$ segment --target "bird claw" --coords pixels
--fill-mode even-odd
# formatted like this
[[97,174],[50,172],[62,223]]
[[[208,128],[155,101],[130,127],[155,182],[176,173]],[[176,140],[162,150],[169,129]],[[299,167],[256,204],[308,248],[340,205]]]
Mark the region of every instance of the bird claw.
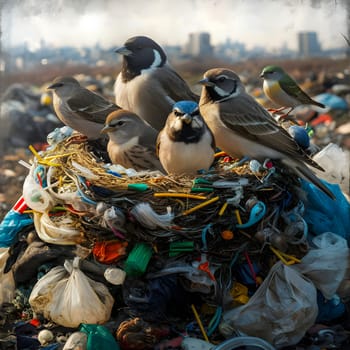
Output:
[[277,114],[286,109],[288,107],[283,107],[285,106],[278,108],[277,109],[273,108],[269,108],[267,109],[270,113],[275,114]]
[[274,109],[268,109],[269,112],[273,115],[277,122],[281,122],[285,120],[293,120],[289,115],[293,109],[293,107],[290,107],[288,111],[288,112],[285,113],[284,110],[285,110],[289,107],[280,107],[282,108]]

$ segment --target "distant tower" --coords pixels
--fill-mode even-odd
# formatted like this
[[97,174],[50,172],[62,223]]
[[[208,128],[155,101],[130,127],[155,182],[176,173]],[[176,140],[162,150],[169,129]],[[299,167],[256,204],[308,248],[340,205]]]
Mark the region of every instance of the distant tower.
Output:
[[318,41],[317,34],[316,32],[299,32],[298,35],[299,55],[302,57],[310,57],[317,56],[321,53],[321,49],[320,45]]
[[205,32],[202,32],[198,33],[191,33],[189,36],[189,41],[187,45],[187,53],[192,56],[212,56],[213,52],[213,48],[211,44],[210,43],[210,34]]

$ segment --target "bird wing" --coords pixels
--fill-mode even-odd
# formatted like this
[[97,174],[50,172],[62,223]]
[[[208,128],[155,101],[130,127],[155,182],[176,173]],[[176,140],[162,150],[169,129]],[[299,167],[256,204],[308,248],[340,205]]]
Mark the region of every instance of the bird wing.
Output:
[[291,77],[286,74],[285,74],[283,78],[279,81],[280,86],[282,90],[292,97],[298,100],[302,104],[314,104],[323,107],[323,105],[311,99],[298,85]]
[[142,133],[139,137],[139,144],[143,145],[149,149],[151,149],[156,155],[156,153],[157,131],[151,127],[147,127],[149,126],[145,127]]
[[140,116],[156,129],[160,130],[164,127],[168,114],[170,113],[175,102],[182,100],[191,100],[198,101],[199,96],[193,94],[187,85],[174,71],[169,68],[161,67],[163,68],[154,69],[151,74],[147,74],[145,78],[138,80],[138,83],[134,90],[128,89],[128,100],[131,101],[129,108],[131,110]]
[[155,146],[149,146],[139,144],[134,146],[130,150],[126,151],[126,157],[128,157],[132,163],[134,168],[137,170],[143,169],[154,170],[156,169],[162,172],[165,172],[156,154]]
[[165,131],[164,127],[158,134],[156,141],[156,154],[159,159],[159,152],[161,141],[162,136]]
[[301,160],[316,168],[323,169],[307,155],[298,145],[287,131],[280,126],[276,122],[265,109],[261,106],[248,94],[241,94],[239,98],[235,103],[234,110],[231,104],[221,103],[219,105],[221,119],[225,126],[247,139],[262,145],[279,151],[289,157]]
[[162,88],[170,98],[176,102],[183,100],[189,100],[199,102],[199,96],[193,92],[191,90],[188,85],[180,75],[169,66],[165,65],[160,69],[154,72],[153,78],[158,81]]
[[113,103],[104,99],[104,98],[88,90],[84,89],[79,89],[72,97],[68,98],[66,102],[71,111],[78,115],[83,119],[89,120],[98,123],[104,124],[105,121],[108,114],[120,108]]

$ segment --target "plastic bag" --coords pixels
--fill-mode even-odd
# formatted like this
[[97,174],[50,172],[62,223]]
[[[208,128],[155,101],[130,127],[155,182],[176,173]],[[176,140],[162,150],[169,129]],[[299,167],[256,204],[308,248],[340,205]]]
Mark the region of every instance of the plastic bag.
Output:
[[296,270],[279,262],[270,269],[269,274],[247,304],[230,310],[223,314],[223,321],[220,325],[220,332],[226,337],[231,337],[237,330],[247,335],[258,337],[264,339],[278,348],[294,345],[300,341],[306,332],[314,323],[318,313],[316,288],[313,283]]
[[0,306],[4,303],[11,302],[14,297],[15,288],[15,284],[12,271],[7,272],[9,273],[4,273],[4,269],[6,265],[7,258],[9,257],[9,248],[0,248]]
[[307,224],[309,232],[318,235],[327,232],[332,232],[341,236],[347,239],[350,244],[350,234],[349,230],[350,224],[350,204],[342,192],[340,186],[336,184],[327,183],[326,181],[321,180],[335,196],[336,200],[332,199],[322,192],[313,184],[302,179],[301,180],[302,188],[307,194],[307,201],[305,201],[305,211],[303,217]]
[[313,156],[313,160],[319,164],[325,171],[315,170],[316,175],[320,178],[334,184],[338,184],[341,188],[343,192],[349,195],[350,167],[350,157],[348,152],[337,145],[338,144],[330,143],[321,150]]
[[316,248],[310,250],[303,258],[300,263],[292,267],[308,277],[322,293],[326,299],[332,299],[336,292],[345,275],[348,264],[349,250],[346,239],[345,239],[340,236],[330,232],[326,232],[313,238],[312,242]]
[[18,234],[23,228],[32,224],[34,220],[30,218],[29,215],[19,213],[11,209],[4,217],[0,224],[0,247],[9,247],[16,242]]
[[104,323],[109,320],[114,300],[110,294],[106,286],[87,277],[79,268],[79,257],[73,259],[73,264],[68,260],[65,261],[64,267],[58,266],[51,270],[36,283],[30,295],[29,302],[34,312],[42,314],[47,319],[51,320],[60,325],[73,328],[77,327],[82,323]]
[[87,334],[79,331],[80,332],[73,332],[69,337],[64,346],[62,350],[67,350],[82,349],[86,349],[87,339]]
[[109,330],[105,327],[101,325],[89,324],[82,324],[79,330],[87,335],[87,343],[86,350],[102,349],[115,350],[119,350],[120,348],[117,342]]

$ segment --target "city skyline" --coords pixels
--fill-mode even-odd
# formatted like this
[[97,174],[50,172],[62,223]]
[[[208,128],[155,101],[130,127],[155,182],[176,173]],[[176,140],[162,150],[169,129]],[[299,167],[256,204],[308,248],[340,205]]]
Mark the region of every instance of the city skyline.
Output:
[[298,46],[296,33],[302,31],[317,31],[322,49],[326,49],[346,46],[343,36],[348,34],[346,6],[345,1],[327,0],[301,0],[297,1],[257,0],[187,0],[148,2],[141,0],[134,0],[123,4],[119,1],[104,0],[72,1],[61,0],[40,2],[36,0],[14,0],[3,5],[1,18],[2,44],[6,47],[27,43],[34,51],[43,39],[48,44],[57,46],[68,45],[79,47],[93,45],[97,43],[104,47],[119,45],[133,35],[148,35],[163,45],[185,45],[189,34],[195,32],[208,32],[211,36],[211,43],[215,45],[228,39],[245,43],[248,48],[259,46],[271,50],[284,46],[296,51]]

